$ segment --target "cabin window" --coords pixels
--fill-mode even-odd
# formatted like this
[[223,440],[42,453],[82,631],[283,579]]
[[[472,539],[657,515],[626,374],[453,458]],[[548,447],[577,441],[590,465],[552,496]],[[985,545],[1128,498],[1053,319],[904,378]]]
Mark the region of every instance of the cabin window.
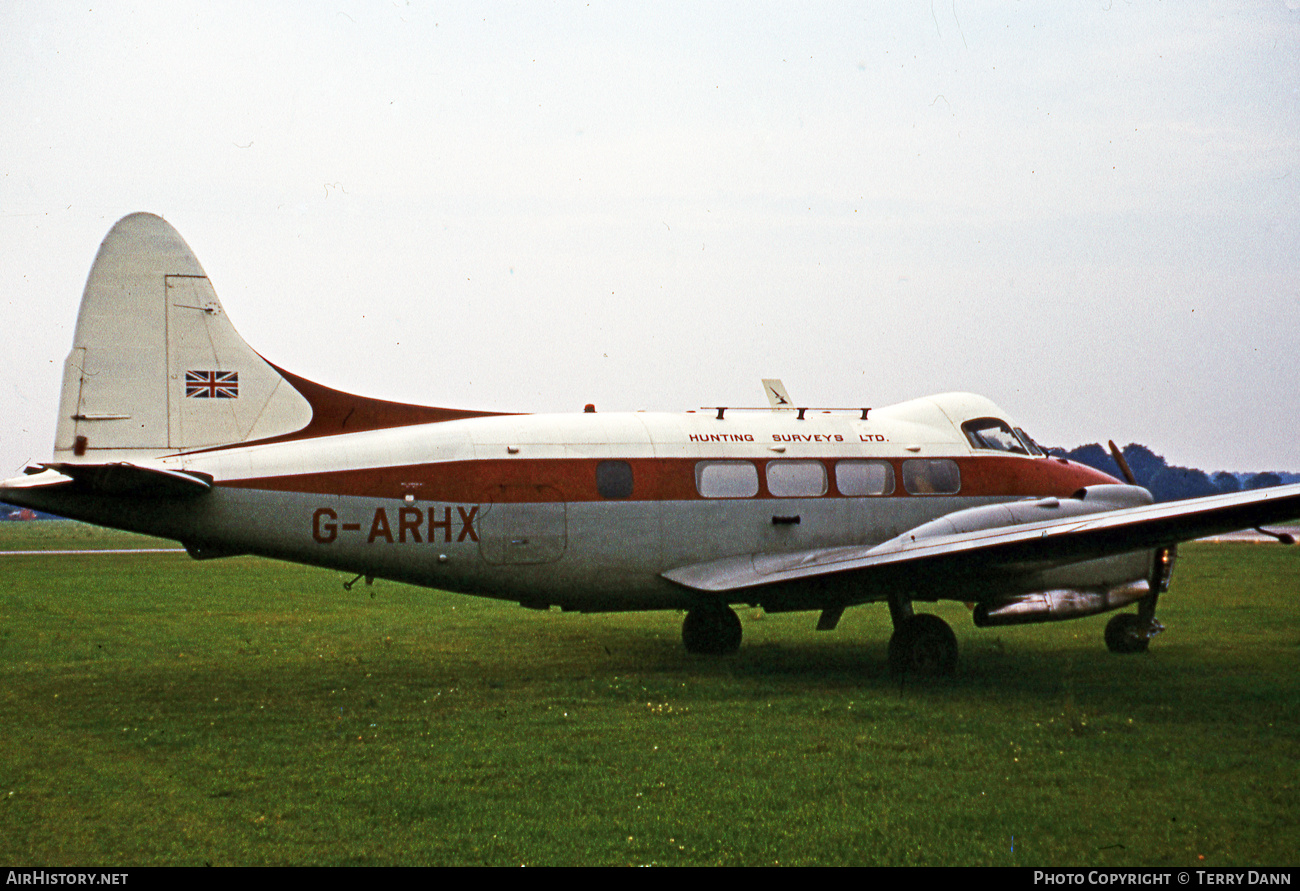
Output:
[[957,464],[949,459],[910,459],[903,462],[902,473],[904,487],[909,494],[918,495],[931,495],[956,494],[960,489],[960,473]]
[[842,496],[878,496],[891,494],[894,490],[895,484],[893,469],[890,463],[883,461],[851,460],[838,461],[835,470],[837,488]]
[[770,494],[776,497],[816,497],[824,495],[827,490],[827,474],[824,466],[820,461],[808,460],[774,460],[768,462],[766,468],[767,485]]
[[967,421],[962,424],[962,429],[973,448],[1009,452],[1029,455],[1029,449],[1006,422],[995,418],[981,418]]
[[741,498],[752,497],[757,494],[759,487],[758,471],[755,465],[748,461],[701,461],[696,464],[696,483],[699,494],[708,498]]
[[633,490],[633,472],[629,463],[621,460],[605,460],[598,463],[596,467],[596,487],[601,497],[608,499],[621,499],[629,497]]

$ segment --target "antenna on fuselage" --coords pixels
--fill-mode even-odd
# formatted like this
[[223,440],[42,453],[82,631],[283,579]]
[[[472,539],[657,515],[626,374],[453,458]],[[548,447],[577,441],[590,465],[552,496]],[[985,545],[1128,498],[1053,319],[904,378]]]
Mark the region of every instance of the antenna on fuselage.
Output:
[[780,379],[762,379],[763,387],[773,411],[790,410],[795,407]]

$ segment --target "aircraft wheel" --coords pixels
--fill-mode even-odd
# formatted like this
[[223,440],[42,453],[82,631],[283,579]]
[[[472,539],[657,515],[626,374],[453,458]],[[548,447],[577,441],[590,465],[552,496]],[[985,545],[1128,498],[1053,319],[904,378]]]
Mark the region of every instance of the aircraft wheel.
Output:
[[1115,616],[1107,623],[1104,634],[1106,645],[1112,653],[1140,653],[1148,650],[1150,635],[1150,622],[1144,622],[1137,614],[1126,613]]
[[956,638],[951,628],[939,617],[928,614],[915,614],[897,625],[889,643],[889,667],[892,674],[899,675],[909,673],[921,676],[947,676],[955,673],[958,654]]
[[686,650],[691,653],[709,655],[728,655],[738,651],[742,637],[742,627],[738,616],[729,607],[693,609],[687,612],[682,629],[682,637]]

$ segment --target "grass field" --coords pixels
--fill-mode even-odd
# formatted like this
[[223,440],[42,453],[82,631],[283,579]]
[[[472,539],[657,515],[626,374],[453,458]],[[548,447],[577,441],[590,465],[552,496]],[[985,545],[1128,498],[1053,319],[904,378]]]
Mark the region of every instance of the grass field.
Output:
[[[197,564],[182,554],[0,557],[0,861],[12,864],[839,864],[1158,865],[1297,864],[1300,857],[1300,547],[1243,544],[1187,545],[1159,615],[1169,629],[1144,657],[1113,657],[1100,641],[1106,616],[1058,625],[978,631],[958,604],[939,607],[958,633],[963,663],[957,679],[899,685],[884,672],[889,620],[884,607],[851,610],[835,633],[817,633],[812,614],[769,616],[743,610],[746,644],[735,658],[690,657],[679,644],[680,613],[591,616],[525,611],[516,606],[382,582],[344,592],[339,574],[243,557]],[[69,523],[0,524],[0,550],[165,544]]]

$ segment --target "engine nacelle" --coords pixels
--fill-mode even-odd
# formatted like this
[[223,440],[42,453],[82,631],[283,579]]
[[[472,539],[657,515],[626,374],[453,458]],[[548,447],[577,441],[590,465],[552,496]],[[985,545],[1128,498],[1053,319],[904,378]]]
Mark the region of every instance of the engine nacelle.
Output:
[[1078,589],[1056,589],[1026,594],[993,604],[982,603],[977,605],[973,614],[974,623],[979,627],[1040,623],[1073,619],[1122,608],[1150,594],[1150,583],[1144,579],[1105,589],[1082,590]]
[[910,530],[898,539],[915,541],[925,538],[959,534],[984,530],[1124,509],[1153,504],[1153,499],[1149,491],[1142,487],[1116,484],[1090,486],[1079,490],[1067,498],[1050,497],[1000,503],[965,509],[948,514]]

